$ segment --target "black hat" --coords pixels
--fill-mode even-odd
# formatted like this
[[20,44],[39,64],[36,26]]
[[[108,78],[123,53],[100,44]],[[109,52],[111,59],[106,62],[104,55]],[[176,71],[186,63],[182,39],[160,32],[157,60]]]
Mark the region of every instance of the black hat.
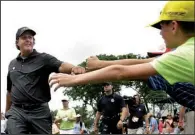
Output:
[[105,86],[112,85],[112,82],[106,82],[101,85]]
[[16,34],[16,39],[18,39],[23,33],[27,31],[31,32],[33,36],[36,35],[36,32],[33,30],[27,27],[21,27],[23,28],[19,28]]

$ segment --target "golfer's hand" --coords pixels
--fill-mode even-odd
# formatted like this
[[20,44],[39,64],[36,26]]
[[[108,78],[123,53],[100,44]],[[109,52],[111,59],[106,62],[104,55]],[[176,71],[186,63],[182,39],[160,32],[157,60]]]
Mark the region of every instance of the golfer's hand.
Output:
[[55,91],[59,88],[63,86],[66,87],[70,87],[74,85],[74,82],[76,75],[70,75],[61,73],[57,73],[57,74],[52,75],[49,80],[49,85],[50,87],[54,86],[54,91]]
[[98,129],[97,125],[94,125],[94,133],[97,134],[98,134]]
[[78,66],[76,66],[72,68],[71,73],[72,74],[81,74],[85,73],[85,68]]
[[99,69],[100,61],[98,58],[99,57],[93,56],[92,56],[88,58],[86,62],[86,67],[87,71],[90,71]]

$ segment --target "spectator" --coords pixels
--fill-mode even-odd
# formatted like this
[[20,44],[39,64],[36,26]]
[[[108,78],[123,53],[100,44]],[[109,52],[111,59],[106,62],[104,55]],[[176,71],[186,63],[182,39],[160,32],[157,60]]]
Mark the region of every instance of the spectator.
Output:
[[84,122],[82,122],[81,115],[79,114],[77,114],[76,118],[76,122],[74,126],[73,134],[83,134],[87,133]]
[[180,130],[178,126],[178,121],[173,121],[173,132],[170,134],[179,134],[180,132]]
[[168,114],[167,117],[166,121],[165,119],[163,126],[164,127],[163,131],[164,129],[163,133],[168,133],[168,134],[172,132],[173,132],[173,127],[172,126],[173,122],[172,115],[170,114]]
[[148,113],[149,122],[150,128],[150,132],[148,133],[155,134],[159,134],[158,125],[157,121],[153,116],[151,113]]
[[161,117],[159,120],[159,127],[158,125],[159,129],[159,133],[161,134],[163,130],[163,119]]
[[73,132],[73,130],[75,122],[76,117],[76,113],[74,108],[70,108],[69,105],[68,97],[66,97],[62,99],[63,109],[58,110],[56,117],[55,123],[56,123],[60,130],[60,134],[72,134]]
[[[148,122],[146,109],[144,104],[141,103],[141,99],[139,95],[134,95],[133,98],[135,103],[132,105],[128,105],[129,109],[129,111],[130,115],[128,121],[128,134],[143,134],[144,130],[143,123],[144,120],[145,122],[146,128],[150,128],[149,127]],[[145,129],[147,130],[149,129]]]
[[1,113],[1,134],[7,134],[5,133],[6,125],[6,120],[4,114],[5,113]]

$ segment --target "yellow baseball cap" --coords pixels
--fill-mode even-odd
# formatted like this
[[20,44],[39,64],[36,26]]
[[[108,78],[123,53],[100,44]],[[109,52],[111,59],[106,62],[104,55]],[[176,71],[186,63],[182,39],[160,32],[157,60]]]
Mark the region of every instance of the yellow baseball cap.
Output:
[[160,14],[160,15],[159,19],[155,22],[149,25],[150,26],[154,27],[158,29],[162,28],[160,26],[160,22],[163,21],[168,21],[172,20],[177,21],[194,22],[194,1],[170,1],[168,2],[167,2],[162,11]]

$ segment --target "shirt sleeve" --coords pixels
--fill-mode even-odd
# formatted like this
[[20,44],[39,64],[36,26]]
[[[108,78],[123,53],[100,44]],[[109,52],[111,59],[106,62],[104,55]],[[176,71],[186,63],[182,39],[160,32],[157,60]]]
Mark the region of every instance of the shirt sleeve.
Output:
[[190,82],[195,83],[193,82],[194,78],[192,74],[193,72],[192,62],[191,64],[187,58],[186,53],[180,49],[177,49],[177,50],[164,54],[161,56],[157,58],[151,62],[150,62],[154,69],[170,83],[171,85],[177,82]]
[[12,84],[12,82],[10,78],[10,72],[8,72],[7,77],[7,91],[10,92],[11,92]]
[[45,58],[46,67],[50,69],[51,72],[57,72],[58,73],[59,72],[59,68],[63,62],[59,60],[55,57],[49,54],[47,54],[46,53]]

